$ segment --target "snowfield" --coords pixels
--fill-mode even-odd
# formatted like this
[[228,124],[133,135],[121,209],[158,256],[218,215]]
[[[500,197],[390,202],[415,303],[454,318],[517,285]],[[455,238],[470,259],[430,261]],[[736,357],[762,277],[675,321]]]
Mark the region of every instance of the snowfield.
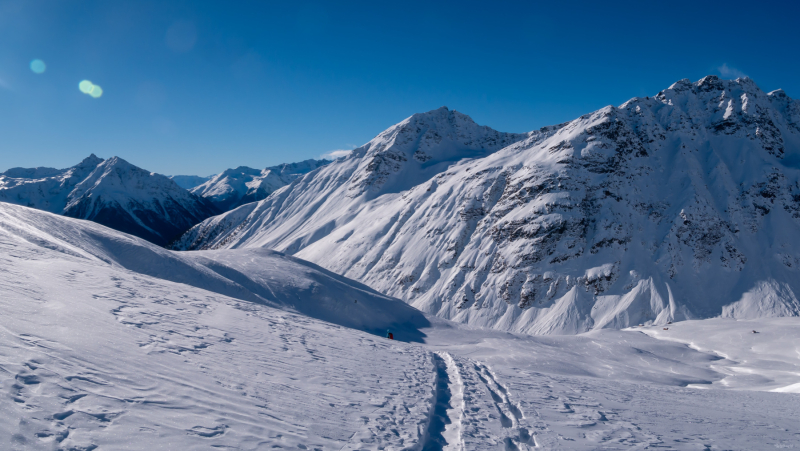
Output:
[[[529,336],[475,328],[420,313],[407,304],[296,258],[263,249],[174,252],[90,222],[0,202],[0,423],[0,448],[38,450],[190,449],[422,450],[641,449],[753,450],[791,448],[800,443],[800,394],[792,393],[800,382],[797,318],[717,319],[620,330],[600,330],[572,336]],[[390,328],[398,341],[381,337]]]

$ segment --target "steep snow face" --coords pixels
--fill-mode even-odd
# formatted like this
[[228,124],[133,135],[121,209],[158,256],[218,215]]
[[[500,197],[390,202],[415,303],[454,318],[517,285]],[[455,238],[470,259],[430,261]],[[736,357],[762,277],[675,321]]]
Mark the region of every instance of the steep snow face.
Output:
[[0,176],[0,200],[36,208],[77,218],[90,220],[140,237],[163,246],[192,226],[218,212],[215,207],[203,199],[188,192],[167,177],[138,168],[117,157],[105,161],[93,155],[74,167],[60,170],[46,168],[26,169],[13,169]]
[[185,189],[190,190],[210,180],[214,176],[209,176],[205,177],[201,176],[185,175],[176,175],[168,177],[177,183],[180,187]]
[[264,199],[278,189],[289,184],[296,179],[329,163],[329,160],[315,160],[311,159],[296,163],[284,164],[260,170],[243,166],[233,169],[229,169],[192,188],[191,192],[207,199],[222,211],[228,211],[244,204]]
[[[403,299],[422,310],[466,323],[528,333],[576,333],[599,328],[620,328],[641,323],[662,324],[672,320],[720,316],[742,318],[800,315],[799,289],[800,243],[795,238],[800,230],[800,104],[781,91],[765,94],[748,78],[727,81],[708,76],[694,84],[684,79],[651,98],[635,98],[618,107],[608,107],[559,126],[545,128],[482,158],[461,160],[422,182],[409,176],[396,181],[391,176],[402,173],[403,159],[381,158],[375,165],[364,150],[346,159],[354,170],[294,184],[255,206],[211,219],[190,230],[179,242],[187,248],[264,246],[292,253]],[[398,170],[356,172],[357,167],[379,168],[396,161]],[[360,195],[361,203],[345,202],[349,193]],[[375,139],[384,140],[396,126]],[[331,204],[339,208],[321,214]]]
[[175,249],[203,249],[230,246],[238,247],[245,242],[258,247],[281,247],[291,254],[327,235],[340,225],[351,221],[356,213],[369,205],[377,198],[389,199],[441,172],[457,161],[486,156],[514,142],[527,138],[529,134],[501,133],[475,123],[465,115],[443,107],[426,113],[416,114],[386,130],[368,143],[313,173],[298,179],[257,204],[248,204],[216,217],[189,231],[175,245]]

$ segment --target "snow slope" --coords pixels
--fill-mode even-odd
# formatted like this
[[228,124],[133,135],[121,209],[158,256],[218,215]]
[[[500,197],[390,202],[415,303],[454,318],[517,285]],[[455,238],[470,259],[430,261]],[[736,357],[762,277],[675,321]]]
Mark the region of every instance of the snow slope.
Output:
[[229,169],[192,188],[191,192],[207,199],[222,211],[227,211],[244,204],[264,199],[278,189],[289,184],[296,179],[329,163],[329,160],[315,160],[311,159],[296,163],[283,164],[261,170],[251,168],[243,166],[233,169]]
[[14,168],[0,175],[0,201],[15,203],[77,218],[86,219],[135,235],[161,245],[165,245],[195,224],[217,213],[216,208],[205,200],[188,192],[167,177],[141,169],[116,156],[105,161],[92,155],[72,168],[60,170],[45,168],[26,169]]
[[[300,260],[263,249],[172,252],[103,226],[0,202],[0,410],[0,448],[41,450],[110,449],[526,450],[531,449],[750,449],[786,447],[800,439],[798,394],[723,390],[725,374],[713,370],[717,365],[728,366],[719,356],[636,332],[604,330],[576,336],[533,337],[476,329],[435,318],[430,322],[412,307]],[[390,341],[363,331],[392,327],[399,338],[421,340],[426,344]],[[702,332],[707,322],[688,322],[683,336],[693,336],[689,327]],[[784,353],[785,363],[799,365],[800,357]],[[764,329],[773,321],[799,321],[794,318],[761,320]],[[748,388],[763,390],[773,386],[759,381]],[[692,384],[708,386],[710,391],[685,388]],[[739,352],[754,343],[740,341]],[[787,373],[779,383],[792,382]]]
[[[766,94],[750,79],[723,80],[710,76],[694,83],[683,79],[653,97],[635,98],[618,107],[610,106],[567,123],[522,135],[491,135],[458,113],[439,110],[410,118],[308,180],[302,179],[256,204],[247,205],[197,225],[176,242],[179,249],[268,247],[307,259],[436,315],[469,324],[534,334],[575,333],[602,328],[622,328],[641,323],[662,324],[672,320],[721,316],[739,319],[800,314],[799,290],[800,170],[800,103],[779,90]],[[455,152],[455,141],[485,149],[474,153]],[[495,137],[480,141],[477,129]],[[432,124],[411,125],[425,117]]]
[[[384,329],[392,323],[425,318],[407,305],[305,263],[270,251],[240,252],[236,267],[224,267],[226,252],[177,255],[136,238],[90,223],[0,203],[0,304],[0,388],[0,446],[4,449],[163,449],[208,449],[213,444],[241,449],[262,449],[267,446],[337,449],[362,438],[384,445],[419,441],[427,423],[431,357],[426,351],[295,313],[300,311],[353,326]],[[390,434],[380,431],[395,427],[392,422],[401,422],[405,427]],[[261,272],[248,272],[249,281],[236,271],[245,267]]]

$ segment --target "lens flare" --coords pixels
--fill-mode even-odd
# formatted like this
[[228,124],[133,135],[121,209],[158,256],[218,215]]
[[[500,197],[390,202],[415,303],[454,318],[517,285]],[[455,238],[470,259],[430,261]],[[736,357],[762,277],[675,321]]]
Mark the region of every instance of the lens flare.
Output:
[[102,96],[103,92],[102,88],[98,85],[95,84],[88,80],[84,80],[79,83],[79,87],[80,91],[94,98],[98,98]]
[[97,85],[94,85],[89,93],[90,97],[91,96],[94,98],[98,98],[102,95],[103,91],[101,87]]
[[41,74],[45,72],[46,68],[46,64],[41,60],[39,59],[35,59],[30,62],[30,68],[33,72],[37,74]]
[[94,86],[93,83],[87,80],[84,80],[79,83],[79,87],[80,91],[86,94],[90,94],[91,91]]

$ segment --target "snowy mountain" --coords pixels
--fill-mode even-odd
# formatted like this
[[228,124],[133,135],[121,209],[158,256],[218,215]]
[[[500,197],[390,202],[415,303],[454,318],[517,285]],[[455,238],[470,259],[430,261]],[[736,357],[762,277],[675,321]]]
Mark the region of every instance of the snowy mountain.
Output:
[[427,312],[465,323],[527,333],[573,333],[602,328],[622,328],[641,323],[663,324],[673,320],[714,317],[748,318],[799,315],[800,221],[800,103],[779,90],[766,94],[748,77],[730,81],[711,76],[694,83],[683,79],[653,97],[635,98],[618,107],[610,106],[569,122],[523,135],[502,134],[477,125],[464,115],[444,109],[414,116],[394,126],[348,156],[272,194],[269,198],[209,219],[191,229],[175,245],[181,249],[268,247],[295,255],[404,300]]
[[210,180],[214,176],[206,176],[208,177],[189,175],[175,175],[168,177],[177,183],[180,187],[185,189],[190,190]]
[[207,199],[222,211],[227,211],[244,204],[264,199],[278,189],[289,184],[296,179],[329,163],[329,160],[316,160],[310,159],[301,162],[284,164],[260,170],[243,166],[233,169],[229,169],[192,188],[191,192]]
[[92,155],[72,168],[59,170],[48,168],[23,169],[15,168],[0,174],[0,201],[14,203],[76,218],[87,219],[142,238],[163,246],[195,224],[217,213],[216,208],[205,200],[188,192],[167,177],[141,169],[117,157],[104,160]]
[[[160,449],[167,442],[172,449],[462,450],[466,451],[554,449],[738,449],[791,448],[798,440],[800,376],[798,318],[686,321],[671,326],[597,331],[571,336],[527,336],[473,328],[426,316],[406,304],[302,260],[264,249],[173,252],[98,224],[0,202],[0,393],[0,411],[8,421],[0,421],[0,448],[38,450]],[[382,338],[388,327],[398,340]]]

